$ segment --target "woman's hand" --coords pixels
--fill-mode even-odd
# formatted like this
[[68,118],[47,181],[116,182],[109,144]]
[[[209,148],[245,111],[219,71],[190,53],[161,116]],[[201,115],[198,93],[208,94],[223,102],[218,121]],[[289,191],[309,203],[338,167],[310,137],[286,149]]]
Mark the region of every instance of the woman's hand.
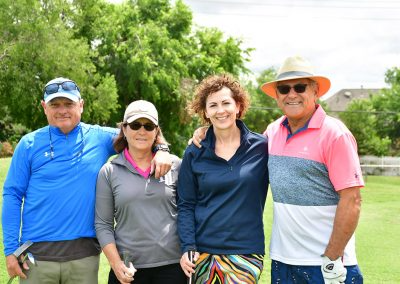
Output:
[[157,179],[163,176],[170,170],[172,165],[172,161],[170,153],[166,151],[159,150],[156,154],[151,162],[151,172],[152,174],[154,170],[155,178],[157,178]]
[[129,262],[129,267],[126,266],[122,260],[111,266],[114,272],[114,273],[119,281],[123,284],[127,284],[131,283],[134,279],[134,277],[133,277],[136,271],[136,270],[131,262]]
[[188,252],[185,252],[182,256],[180,262],[181,267],[187,277],[191,277],[192,273],[195,273],[195,270],[194,270],[196,266],[195,263],[198,259],[199,257],[199,253],[197,252],[195,252],[193,264],[189,259],[188,254]]

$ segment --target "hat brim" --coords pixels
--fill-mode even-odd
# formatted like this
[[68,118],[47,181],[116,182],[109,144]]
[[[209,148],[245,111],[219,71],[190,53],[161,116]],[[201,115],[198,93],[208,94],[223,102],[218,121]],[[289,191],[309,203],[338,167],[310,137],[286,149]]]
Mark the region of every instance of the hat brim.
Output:
[[157,127],[158,125],[158,121],[153,117],[147,114],[143,113],[144,114],[138,114],[131,116],[128,118],[127,117],[126,123],[130,123],[140,118],[144,118],[148,119],[153,122]]
[[46,104],[52,100],[53,99],[59,97],[63,97],[71,100],[72,101],[77,102],[80,100],[80,96],[78,94],[74,94],[70,92],[63,92],[61,91],[56,93],[48,95],[44,100]]
[[331,83],[329,79],[325,77],[321,76],[290,76],[283,78],[265,83],[261,86],[261,90],[266,94],[271,97],[275,99],[277,98],[276,88],[277,82],[290,80],[307,78],[317,82],[319,87],[318,90],[318,97],[322,97],[330,89]]

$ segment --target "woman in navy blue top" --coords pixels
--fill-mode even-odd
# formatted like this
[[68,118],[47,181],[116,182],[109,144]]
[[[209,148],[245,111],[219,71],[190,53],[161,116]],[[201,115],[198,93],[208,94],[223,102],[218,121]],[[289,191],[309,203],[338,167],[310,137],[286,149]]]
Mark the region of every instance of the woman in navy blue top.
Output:
[[[195,97],[190,105],[191,111],[200,116],[205,123],[211,125],[205,138],[201,143],[201,149],[191,144],[185,151],[178,181],[178,228],[183,254],[181,260],[181,265],[187,276],[193,277],[193,283],[257,283],[263,267],[264,248],[263,211],[268,189],[268,173],[267,166],[268,158],[266,138],[260,134],[251,132],[241,120],[249,106],[248,94],[231,75],[213,75],[203,80],[196,89]],[[196,251],[193,265],[189,260],[187,251]]]

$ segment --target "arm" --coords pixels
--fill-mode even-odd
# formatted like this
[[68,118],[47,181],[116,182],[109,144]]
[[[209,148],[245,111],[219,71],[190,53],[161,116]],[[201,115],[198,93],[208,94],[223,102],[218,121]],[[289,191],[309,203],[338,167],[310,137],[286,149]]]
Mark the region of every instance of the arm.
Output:
[[172,164],[172,159],[170,154],[168,151],[158,150],[156,154],[151,162],[151,171],[149,172],[153,173],[154,171],[155,178],[158,179],[168,173],[171,168]]
[[96,192],[95,215],[95,225],[96,235],[101,247],[104,248],[107,244],[114,243],[115,245],[114,228],[114,213],[115,209],[113,189],[112,190],[111,178],[112,166],[110,163],[106,163],[101,169],[98,175],[96,186]]
[[[7,271],[10,277],[20,276],[26,280],[26,277],[21,268],[16,257],[12,253],[19,247],[21,220],[21,215],[22,203],[30,178],[30,165],[24,140],[22,140],[18,145],[15,150],[7,176],[4,184],[3,193],[2,223],[3,231],[3,236],[4,252],[6,256],[6,263]],[[27,268],[26,264],[24,264],[24,268]]]
[[356,187],[349,188],[338,191],[340,199],[338,204],[334,221],[333,230],[328,244],[324,253],[325,256],[332,260],[335,260],[343,255],[345,247],[353,234],[357,226],[360,214],[361,204],[361,198],[360,189]]
[[120,256],[114,243],[110,243],[103,247],[103,251],[108,260],[110,265],[119,281],[123,284],[128,284],[132,282],[133,280],[133,275],[135,271],[131,263],[130,264],[130,268],[126,267],[123,260],[121,260]]
[[[151,170],[150,172],[155,174],[155,178],[160,178],[160,177],[165,175],[171,169],[172,163],[172,159],[170,155],[169,151],[159,150],[156,153],[156,154],[151,162]],[[159,130],[159,134],[156,139],[155,144],[159,144],[168,145],[168,144],[163,135],[160,129]]]
[[345,247],[356,229],[360,213],[361,201],[360,187],[365,186],[362,178],[361,169],[358,157],[356,141],[349,131],[334,139],[327,149],[327,165],[330,179],[339,196],[339,200],[336,211],[332,233],[324,254],[332,260],[335,260],[343,255]]
[[358,222],[360,212],[361,202],[360,187],[364,187],[357,151],[357,145],[355,140],[351,133],[347,131],[345,133],[335,138],[332,142],[327,144],[326,157],[327,165],[330,179],[339,196],[339,201],[337,206],[331,235],[323,256],[321,270],[325,280],[331,283],[345,282],[347,271],[343,264],[342,258],[346,245],[354,233]]
[[[183,254],[180,261],[181,266],[186,275],[190,277],[190,273],[194,273],[194,263],[190,262],[187,253],[190,250],[196,250],[195,233],[195,210],[197,199],[196,201],[197,182],[192,171],[191,164],[192,155],[188,147],[185,152],[180,169],[178,181],[177,195],[178,213],[178,232],[180,239]],[[199,256],[198,252],[195,254],[195,261]]]
[[339,197],[340,197],[335,216],[333,228],[331,236],[322,258],[322,262],[321,271],[323,275],[325,283],[344,283],[347,273],[347,271],[343,264],[342,257],[344,253],[344,249],[355,230],[358,222],[361,204],[361,197],[359,187],[353,187],[339,191]]
[[103,251],[107,258],[116,276],[121,283],[129,283],[134,280],[132,279],[133,273],[129,275],[130,270],[121,259],[115,244],[114,229],[114,211],[115,209],[114,198],[111,181],[110,173],[112,165],[108,163],[101,168],[98,176],[96,185],[95,224],[96,234]]

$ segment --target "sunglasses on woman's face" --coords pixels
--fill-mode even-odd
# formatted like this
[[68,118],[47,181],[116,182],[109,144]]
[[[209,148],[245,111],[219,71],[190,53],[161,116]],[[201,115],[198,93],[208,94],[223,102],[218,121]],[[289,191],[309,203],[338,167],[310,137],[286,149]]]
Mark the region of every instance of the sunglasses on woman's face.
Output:
[[134,121],[134,122],[124,124],[126,125],[124,126],[128,125],[132,130],[138,130],[143,126],[146,131],[153,131],[157,126],[155,124],[151,123],[145,123],[143,124],[139,122]]
[[286,85],[279,85],[276,87],[279,93],[283,95],[285,95],[289,93],[292,88],[293,88],[296,93],[304,93],[308,84],[304,84],[298,83],[300,84],[295,84],[294,86]]

